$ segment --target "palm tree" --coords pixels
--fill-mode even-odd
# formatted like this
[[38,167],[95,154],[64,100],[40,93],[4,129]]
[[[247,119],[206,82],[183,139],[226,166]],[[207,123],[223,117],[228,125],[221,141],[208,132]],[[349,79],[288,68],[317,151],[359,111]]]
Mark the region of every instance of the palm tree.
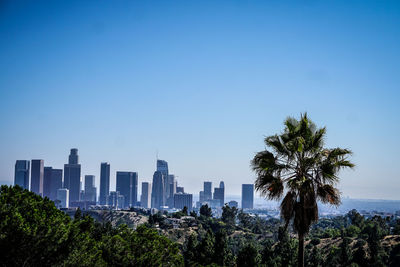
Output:
[[324,147],[324,139],[326,132],[326,127],[317,129],[315,124],[309,119],[306,113],[301,115],[300,121],[290,117],[284,121],[285,128],[283,134],[270,136],[265,138],[265,143],[272,151],[266,150],[257,153],[251,163],[253,169],[257,175],[255,183],[256,190],[268,199],[279,200],[285,195],[280,205],[281,216],[285,222],[285,229],[292,221],[295,232],[297,232],[299,241],[298,266],[304,266],[304,237],[309,231],[311,224],[318,220],[318,212],[317,201],[336,205],[340,205],[340,193],[335,185],[339,180],[338,173],[340,169],[348,167],[353,169],[354,165],[347,158],[353,153],[347,149],[337,148],[329,149]]

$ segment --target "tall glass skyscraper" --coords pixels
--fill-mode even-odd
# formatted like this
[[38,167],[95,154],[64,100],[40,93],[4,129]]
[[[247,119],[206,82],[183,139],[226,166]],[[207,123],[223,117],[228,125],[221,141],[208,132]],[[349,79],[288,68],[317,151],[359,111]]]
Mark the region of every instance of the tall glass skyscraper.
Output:
[[151,205],[152,208],[160,209],[160,207],[164,206],[164,200],[163,202],[164,196],[164,186],[163,175],[160,171],[156,171],[153,176],[152,190]]
[[150,208],[151,206],[151,183],[146,182],[142,182],[142,187],[141,202],[141,206],[145,208]]
[[205,181],[204,184],[204,201],[207,201],[212,199],[212,182]]
[[44,161],[40,159],[35,159],[31,161],[31,191],[39,195],[43,195],[43,188],[44,168]]
[[119,191],[120,194],[124,196],[125,200],[124,208],[126,208],[137,205],[137,194],[138,174],[135,172],[124,172],[118,171],[116,175],[116,191]]
[[50,198],[51,193],[52,171],[52,167],[44,167],[44,171],[43,186],[43,197],[47,197]]
[[70,189],[69,190],[69,199],[70,207],[72,202],[76,202],[80,200],[81,178],[81,166],[78,161],[78,149],[74,148],[70,152],[68,164],[64,164],[64,188]]
[[95,185],[95,176],[93,175],[85,175],[84,194],[84,200],[87,201],[96,202],[96,190],[97,192]]
[[30,161],[28,160],[17,160],[15,166],[15,172],[14,181],[14,185],[18,185],[23,188],[29,190],[29,183]]
[[163,181],[163,205],[165,205],[169,196],[170,196],[170,188],[168,182],[168,177],[169,173],[168,168],[168,164],[166,161],[162,160],[157,160],[157,171],[161,172]]
[[107,201],[109,194],[110,190],[110,164],[106,162],[102,162],[104,163],[101,163],[100,180],[100,194],[99,199],[100,205],[104,205],[108,204]]
[[224,187],[224,183],[222,180],[220,183],[220,187],[218,188],[214,188],[214,194],[213,199],[215,200],[219,200],[219,206],[224,206],[224,194],[225,190]]
[[254,197],[254,184],[242,184],[242,209],[253,209]]
[[52,169],[51,182],[50,199],[52,200],[56,200],[57,198],[57,190],[62,188],[62,178],[63,170],[61,169]]

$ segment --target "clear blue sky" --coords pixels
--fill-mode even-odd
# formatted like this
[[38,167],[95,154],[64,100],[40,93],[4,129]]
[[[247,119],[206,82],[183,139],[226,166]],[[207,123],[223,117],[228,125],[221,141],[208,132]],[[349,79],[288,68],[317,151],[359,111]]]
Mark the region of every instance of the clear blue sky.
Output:
[[399,175],[400,123],[400,1],[104,1],[1,1],[0,10],[0,181],[12,182],[15,159],[44,158],[46,166],[62,168],[72,147],[78,147],[83,174],[94,174],[99,181],[100,161],[111,162],[113,189],[116,170],[130,170],[139,172],[139,181],[150,181],[155,168],[156,153],[169,162],[170,171],[178,176],[179,183],[189,192],[197,194],[204,180],[225,181],[227,194],[240,194],[241,184],[253,182],[255,178],[248,165],[254,153],[263,149],[263,138],[281,131],[284,117],[298,115],[305,110],[319,126],[328,126],[327,147],[348,147],[354,151],[355,170],[343,172],[340,187],[345,197],[399,199],[400,183]]

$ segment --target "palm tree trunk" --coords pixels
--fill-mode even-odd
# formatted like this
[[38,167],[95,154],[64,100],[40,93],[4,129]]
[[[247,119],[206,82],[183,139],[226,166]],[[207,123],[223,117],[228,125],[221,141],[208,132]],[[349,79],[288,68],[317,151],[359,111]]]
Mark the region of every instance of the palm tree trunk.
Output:
[[298,237],[299,239],[298,256],[298,267],[304,267],[304,234],[300,233],[302,234],[299,233]]

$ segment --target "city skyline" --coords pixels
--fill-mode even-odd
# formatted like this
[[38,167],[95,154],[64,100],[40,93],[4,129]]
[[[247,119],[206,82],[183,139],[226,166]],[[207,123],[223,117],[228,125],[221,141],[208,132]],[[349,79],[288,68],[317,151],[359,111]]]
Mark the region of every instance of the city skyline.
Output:
[[[112,177],[119,171],[136,171],[144,181],[152,182],[156,155],[171,162],[169,172],[175,174],[186,191],[197,194],[205,179],[217,184],[221,179],[226,182],[226,194],[240,195],[241,184],[254,183],[255,177],[249,166],[254,154],[264,148],[263,138],[280,132],[286,116],[298,117],[304,111],[320,127],[327,126],[326,147],[344,147],[354,151],[355,170],[340,172],[339,188],[345,197],[375,199],[399,199],[399,174],[395,162],[400,145],[398,115],[400,111],[399,99],[400,69],[400,1],[375,2],[369,1],[353,2],[300,1],[296,3],[223,1],[216,3],[203,2],[174,4],[161,1],[154,4],[143,2],[79,2],[47,1],[31,2],[5,1],[0,10],[0,35],[5,41],[0,43],[0,143],[0,183],[13,184],[15,159],[45,159],[45,166],[61,169],[67,161],[65,153],[72,147],[79,147],[82,173],[96,175],[96,186],[99,190],[99,163],[110,162]],[[109,189],[115,190],[115,181],[113,177]]]

